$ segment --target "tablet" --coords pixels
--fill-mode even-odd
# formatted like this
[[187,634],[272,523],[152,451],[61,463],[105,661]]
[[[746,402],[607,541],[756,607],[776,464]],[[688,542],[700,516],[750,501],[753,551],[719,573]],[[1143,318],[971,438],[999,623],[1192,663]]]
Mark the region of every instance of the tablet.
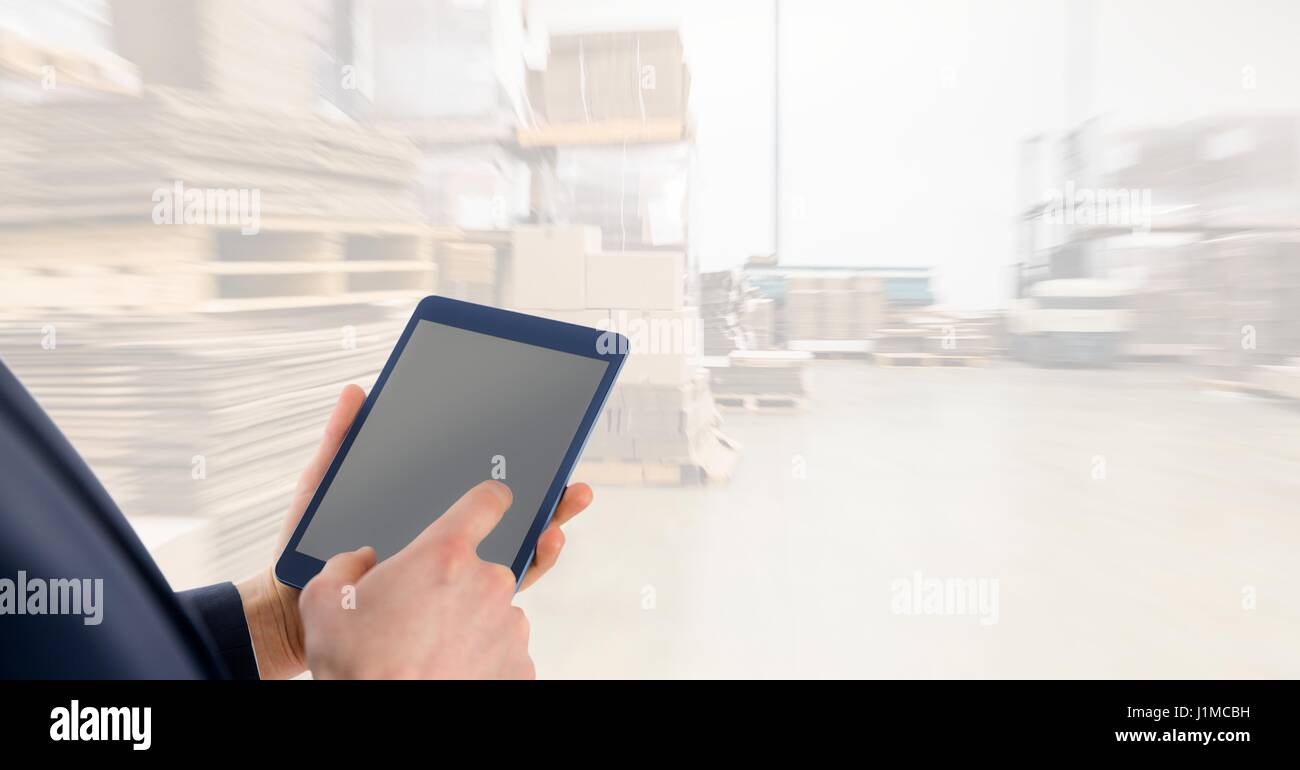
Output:
[[627,340],[615,332],[570,324],[441,297],[428,297],[420,302],[336,454],[276,566],[277,579],[301,589],[337,553],[372,545],[381,561],[401,550],[470,488],[487,479],[497,478],[510,486],[514,501],[498,526],[478,545],[479,558],[510,567],[521,583],[539,537],[549,521],[627,353]]

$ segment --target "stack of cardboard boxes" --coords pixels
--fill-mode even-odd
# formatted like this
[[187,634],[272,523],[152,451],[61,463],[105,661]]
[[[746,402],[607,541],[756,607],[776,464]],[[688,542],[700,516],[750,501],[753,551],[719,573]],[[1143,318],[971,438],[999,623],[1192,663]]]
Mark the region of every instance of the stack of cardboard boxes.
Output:
[[546,221],[600,226],[606,247],[621,250],[660,248],[683,250],[687,237],[692,154],[687,127],[689,76],[680,36],[675,30],[661,31],[617,32],[553,37],[546,71],[530,75],[530,125],[519,132],[524,145],[554,147],[554,156],[541,165],[538,175],[537,210]]
[[[911,331],[922,331],[924,343],[921,349],[932,358],[932,363],[943,365],[976,365],[985,363],[997,350],[997,318],[991,315],[971,312],[962,313],[930,311],[907,316],[901,319]],[[883,352],[881,343],[882,339],[876,341],[879,352]]]
[[[1125,339],[1124,352],[1135,359],[1199,360],[1211,379],[1248,384],[1255,366],[1284,366],[1300,349],[1300,325],[1293,309],[1300,298],[1296,245],[1300,212],[1300,117],[1283,115],[1226,115],[1202,118],[1182,124],[1111,133],[1094,130],[1078,153],[1083,172],[1078,187],[1147,191],[1150,203],[1149,220],[1136,223],[1158,231],[1142,237],[1123,225],[1077,229],[1071,248],[1089,255],[1090,267],[1101,276],[1112,275],[1134,283],[1137,289],[1125,299],[1131,328]],[[1119,248],[1123,239],[1134,245]]]
[[[305,111],[289,116],[265,107],[216,105],[209,95],[187,89],[151,87],[141,96],[91,102],[14,107],[0,112],[0,144],[21,146],[25,152],[0,156],[0,174],[9,193],[0,205],[0,221],[26,225],[41,220],[65,222],[112,218],[154,225],[212,224],[218,216],[240,226],[270,229],[270,220],[315,220],[326,224],[347,221],[410,223],[418,219],[413,194],[416,154],[409,142],[398,134],[327,120]],[[209,201],[203,197],[208,190],[237,193]],[[241,215],[257,215],[259,222],[239,221]],[[183,200],[171,200],[178,188]]]
[[1294,232],[1300,228],[1300,123],[1300,115],[1232,115],[1204,118],[1190,125],[1197,138],[1202,195],[1207,199],[1206,225],[1216,229],[1240,228]]
[[872,359],[879,365],[932,365],[963,366],[984,364],[999,348],[999,319],[993,315],[977,313],[948,313],[933,311],[898,313],[888,321],[889,326],[875,331],[871,336]]
[[523,55],[525,40],[520,0],[480,0],[474,3],[457,0],[387,0],[370,4],[374,63],[374,115],[381,119],[415,121],[515,115],[522,105],[524,76]]
[[419,207],[426,221],[433,225],[458,227],[477,230],[502,230],[529,218],[532,172],[527,163],[507,149],[493,143],[459,143],[446,145],[422,144],[418,183]]
[[891,327],[876,330],[873,335],[872,350],[872,359],[879,364],[915,363],[920,364],[930,354],[932,343],[928,338],[930,334],[926,329],[917,327]]
[[749,337],[751,350],[769,350],[775,348],[776,311],[774,300],[766,297],[752,296],[744,299],[741,315],[741,325]]
[[476,303],[494,305],[498,300],[498,257],[496,248],[492,244],[454,241],[446,241],[438,244],[439,293],[445,296]]
[[1131,295],[1131,311],[1132,327],[1124,342],[1124,350],[1127,357],[1140,360],[1162,360],[1199,359],[1206,351],[1204,330],[1200,317],[1202,299],[1182,286],[1160,287],[1145,287]]
[[138,67],[143,84],[179,87],[203,92],[220,101],[256,105],[288,111],[305,111],[313,108],[318,92],[312,41],[323,36],[317,26],[324,22],[311,0],[281,0],[272,3],[253,0],[111,0],[115,48],[120,54]]
[[420,147],[419,194],[422,215],[429,224],[502,230],[529,217],[531,173],[528,163],[514,151],[514,136],[524,105],[524,64],[525,34],[520,0],[486,0],[470,3],[453,0],[387,0],[369,5],[371,24],[363,31],[373,51],[374,66],[372,119],[409,136]]
[[611,147],[599,146],[564,146],[556,148],[554,165],[542,169],[538,193],[539,209],[550,222],[592,224],[600,227],[605,242],[610,248],[627,249],[659,248],[682,249],[688,233],[692,148],[686,142]]
[[820,275],[790,275],[785,278],[784,311],[784,338],[789,341],[818,341],[863,340],[872,336],[875,330],[883,326],[886,303],[883,284],[880,278],[849,273],[827,272]]
[[612,393],[600,420],[590,439],[575,478],[598,484],[625,485],[690,485],[720,483],[728,479],[738,457],[738,447],[720,431],[721,421],[710,390],[708,372],[697,368],[684,384],[672,385],[661,383],[636,383],[620,385]]
[[726,408],[748,411],[763,411],[796,409],[806,405],[806,393],[804,381],[804,368],[813,356],[805,351],[765,350],[736,350],[710,368],[713,390],[718,403]]
[[411,313],[413,301],[394,305],[355,304],[283,312],[183,314],[105,308],[8,310],[0,324],[0,355],[40,402],[86,460],[143,537],[161,548],[160,561],[176,588],[244,577],[267,565],[299,475],[320,440],[322,428],[341,388],[350,381],[369,388]]
[[700,273],[698,277],[699,304],[703,326],[703,351],[706,356],[726,355],[732,351],[749,347],[741,322],[745,300],[742,275],[739,270]]
[[536,161],[534,205],[538,217],[552,226],[520,226],[514,233],[502,280],[502,303],[511,307],[570,322],[621,332],[630,339],[630,355],[585,453],[580,477],[596,482],[628,484],[697,483],[727,478],[737,453],[720,431],[707,374],[700,369],[701,321],[699,310],[687,306],[685,291],[691,149],[686,128],[689,75],[677,31],[642,31],[553,36],[545,71],[529,74],[529,122],[517,134],[521,146],[554,148]]
[[1215,378],[1250,381],[1253,366],[1288,366],[1300,352],[1300,251],[1300,235],[1290,233],[1260,232],[1219,239],[1209,244],[1193,269],[1192,283],[1199,299],[1200,312],[1207,319],[1205,338],[1211,348],[1201,361],[1216,372]]
[[686,484],[726,479],[736,458],[733,445],[721,434],[706,375],[700,368],[700,323],[698,310],[684,305],[685,266],[683,253],[646,251],[604,252],[599,229],[587,226],[522,226],[515,229],[502,280],[502,305],[557,320],[623,333],[629,340],[630,354],[585,451],[579,478],[597,483],[638,484]]
[[311,20],[298,0],[281,3],[222,0],[182,2],[112,2],[113,33],[120,53],[137,65],[145,85],[140,95],[0,108],[0,186],[10,192],[0,204],[0,303],[6,307],[0,353],[50,411],[143,533],[165,560],[164,571],[181,585],[238,577],[266,564],[298,477],[343,383],[373,381],[419,297],[437,289],[432,232],[420,223],[413,190],[417,155],[403,135],[317,116],[315,82],[308,54]]
[[0,186],[12,192],[0,205],[0,255],[14,275],[0,287],[0,295],[13,304],[31,304],[34,285],[72,302],[184,310],[274,305],[330,303],[343,295],[366,294],[373,298],[432,291],[437,284],[428,231],[418,224],[412,187],[415,153],[400,135],[337,123],[305,113],[291,117],[261,108],[213,107],[206,96],[182,89],[149,88],[143,96],[84,103],[22,106],[0,112],[0,146],[21,151],[0,152]]
[[690,77],[680,36],[676,30],[654,30],[552,36],[546,72],[530,74],[529,91],[534,118],[537,123],[561,124],[624,121],[683,120],[689,95]]

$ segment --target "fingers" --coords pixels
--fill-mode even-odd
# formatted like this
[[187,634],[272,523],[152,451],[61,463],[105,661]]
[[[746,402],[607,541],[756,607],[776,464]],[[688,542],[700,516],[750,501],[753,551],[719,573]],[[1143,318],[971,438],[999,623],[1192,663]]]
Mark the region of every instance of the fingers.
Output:
[[[498,481],[488,480],[473,487],[419,535],[406,550],[420,550],[435,542],[454,539],[472,550],[497,526],[512,503],[512,493],[508,486]],[[559,527],[590,506],[593,498],[592,490],[587,484],[579,483],[566,488],[550,524],[539,538],[532,564],[520,589],[531,586],[555,565],[565,542],[565,536]]]
[[375,550],[368,545],[357,550],[338,554],[327,561],[324,567],[308,584],[303,593],[303,602],[314,602],[317,596],[337,597],[345,586],[356,584],[364,574],[374,567],[377,557]]
[[539,537],[532,564],[525,574],[524,580],[518,589],[522,591],[534,584],[556,564],[565,541],[565,537],[560,527],[587,508],[593,500],[593,492],[586,483],[577,483],[566,489],[548,526]]
[[587,508],[593,500],[593,491],[586,483],[576,483],[568,487],[564,492],[553,516],[550,526],[559,526],[564,524]]
[[471,549],[475,549],[480,542],[497,526],[512,502],[512,491],[501,481],[490,480],[482,482],[469,490],[440,517],[422,532],[408,548],[417,550],[432,542],[450,538],[462,541]]
[[365,391],[355,384],[348,384],[340,393],[326,426],[324,434],[315,454],[300,478],[299,490],[311,492],[318,486],[365,400],[366,396]]
[[524,580],[520,586],[520,590],[524,590],[534,584],[556,564],[565,542],[565,537],[563,531],[552,523],[539,537],[532,565],[525,574]]
[[337,447],[345,437],[357,413],[365,402],[366,394],[361,387],[355,384],[348,384],[341,391],[334,410],[326,427],[324,443]]
[[329,419],[320,445],[301,475],[278,539],[276,553],[282,551],[297,525],[337,451],[365,400],[365,393],[359,386],[350,384],[342,389]]

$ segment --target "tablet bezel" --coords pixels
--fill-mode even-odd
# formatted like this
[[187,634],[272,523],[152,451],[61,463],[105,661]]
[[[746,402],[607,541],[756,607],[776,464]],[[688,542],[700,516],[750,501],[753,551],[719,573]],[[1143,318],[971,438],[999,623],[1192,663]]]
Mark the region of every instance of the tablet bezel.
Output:
[[548,349],[605,361],[606,369],[526,536],[511,566],[520,585],[532,560],[538,538],[549,522],[627,354],[628,344],[625,337],[612,330],[597,329],[438,296],[429,296],[420,301],[334,457],[275,566],[276,579],[292,587],[301,588],[324,567],[323,561],[298,551],[298,545],[374,404],[377,400],[414,329],[422,321],[428,321]]

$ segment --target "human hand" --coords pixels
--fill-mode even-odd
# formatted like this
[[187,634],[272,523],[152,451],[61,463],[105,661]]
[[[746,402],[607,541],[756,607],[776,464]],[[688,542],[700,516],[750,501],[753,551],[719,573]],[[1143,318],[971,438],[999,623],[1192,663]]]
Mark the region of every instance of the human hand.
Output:
[[528,652],[529,625],[523,611],[511,604],[517,580],[509,567],[479,559],[476,547],[498,524],[513,499],[509,487],[497,481],[486,481],[472,488],[401,551],[377,565],[375,551],[369,547],[333,556],[303,590],[299,601],[307,664],[316,678],[534,678],[535,670]]
[[[299,591],[278,581],[272,564],[256,575],[238,584],[261,676],[268,679],[293,677],[305,670],[302,627],[299,616]],[[327,424],[321,443],[299,480],[277,542],[275,557],[279,556],[294,531],[365,400],[365,392],[357,385],[348,385],[342,391]],[[591,488],[584,483],[572,484],[565,490],[549,525],[539,538],[534,559],[519,590],[527,589],[555,565],[565,542],[561,526],[589,506],[593,497]]]

